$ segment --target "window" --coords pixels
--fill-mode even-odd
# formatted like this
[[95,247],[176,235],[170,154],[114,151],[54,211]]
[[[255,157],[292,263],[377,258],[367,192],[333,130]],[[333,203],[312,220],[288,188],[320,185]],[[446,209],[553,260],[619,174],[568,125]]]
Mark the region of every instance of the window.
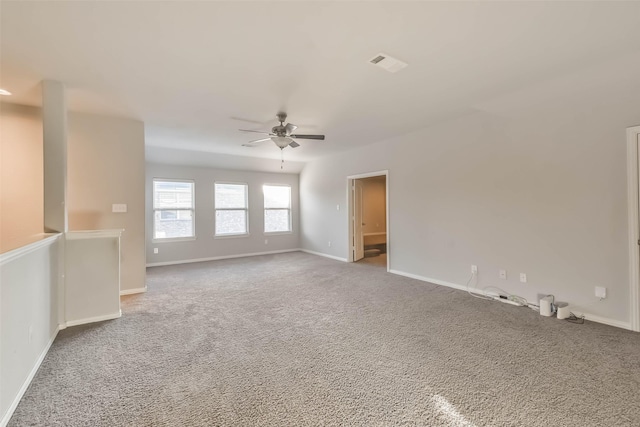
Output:
[[291,187],[284,185],[263,185],[264,203],[264,233],[291,232]]
[[215,236],[224,236],[243,235],[248,234],[248,186],[244,184],[220,183],[215,183]]
[[153,226],[154,228],[153,239],[171,239],[192,238],[195,236],[194,227],[194,182],[190,181],[178,181],[158,180],[154,179],[153,184],[153,201],[154,219]]

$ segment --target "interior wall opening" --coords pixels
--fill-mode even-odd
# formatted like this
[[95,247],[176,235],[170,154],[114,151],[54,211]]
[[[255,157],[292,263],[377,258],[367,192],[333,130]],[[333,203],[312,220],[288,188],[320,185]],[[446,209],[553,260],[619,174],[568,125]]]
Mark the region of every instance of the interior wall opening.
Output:
[[349,177],[348,183],[349,193],[350,220],[349,247],[349,261],[373,266],[384,267],[388,272],[389,266],[388,223],[388,175],[385,171],[381,172]]

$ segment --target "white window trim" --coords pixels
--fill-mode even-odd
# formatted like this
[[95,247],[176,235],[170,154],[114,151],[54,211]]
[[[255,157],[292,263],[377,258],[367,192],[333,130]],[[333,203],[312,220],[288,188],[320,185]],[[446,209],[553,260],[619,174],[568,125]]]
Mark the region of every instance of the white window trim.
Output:
[[249,237],[250,233],[246,232],[248,233],[222,234],[214,235],[213,238],[216,239],[229,239],[240,238]]
[[192,237],[183,237],[163,238],[152,238],[152,243],[177,242],[194,241],[198,239],[194,236]]
[[[196,240],[196,233],[195,210],[196,206],[195,193],[195,180],[184,179],[164,178],[155,177],[152,181],[152,243],[175,242]],[[193,184],[192,191],[192,199],[193,203],[191,209],[159,209],[155,208],[155,181],[166,182],[184,182]],[[158,211],[170,211],[192,211],[192,221],[193,225],[192,230],[192,236],[165,238],[159,238],[155,237],[155,212]]]
[[[292,186],[288,184],[278,184],[264,183],[263,186],[263,235],[280,235],[293,234],[293,220],[292,197]],[[264,230],[265,226],[264,221],[265,211],[270,210],[283,210],[288,208],[265,208],[264,191],[264,186],[269,186],[276,187],[276,186],[289,188],[289,208],[288,206],[289,214],[289,231],[272,231],[268,232]]]
[[282,231],[266,232],[265,230],[264,235],[274,236],[272,235],[287,235],[294,234],[293,231]]
[[[217,239],[236,238],[247,237],[250,235],[249,212],[249,184],[245,182],[221,181],[214,181],[213,191],[214,217],[214,238]],[[244,185],[246,189],[245,196],[245,209],[235,208],[217,208],[215,204],[216,194],[215,192],[216,184]],[[245,215],[246,231],[242,233],[234,233],[216,234],[216,221],[217,215],[216,215],[219,210],[223,211],[227,210],[230,211],[234,211],[245,210]]]

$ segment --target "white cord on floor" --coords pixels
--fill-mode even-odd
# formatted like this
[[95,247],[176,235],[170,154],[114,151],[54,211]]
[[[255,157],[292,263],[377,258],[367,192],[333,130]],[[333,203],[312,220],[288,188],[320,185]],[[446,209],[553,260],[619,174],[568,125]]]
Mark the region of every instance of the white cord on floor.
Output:
[[535,311],[539,311],[539,307],[537,305],[529,303],[525,298],[520,296],[509,293],[500,288],[493,286],[488,286],[482,289],[483,293],[481,294],[475,293],[470,290],[469,286],[473,278],[477,277],[476,273],[472,273],[469,279],[466,284],[466,288],[469,295],[480,299],[491,300],[497,300],[500,298],[495,296],[489,295],[485,292],[489,289],[497,290],[499,295],[505,295],[507,298],[507,300],[520,306],[527,307]]
[[488,300],[492,300],[493,298],[489,296],[481,294],[476,294],[472,292],[469,288],[469,285],[471,281],[475,276],[477,278],[476,273],[472,273],[466,284],[466,288],[468,293],[472,296],[478,298]]

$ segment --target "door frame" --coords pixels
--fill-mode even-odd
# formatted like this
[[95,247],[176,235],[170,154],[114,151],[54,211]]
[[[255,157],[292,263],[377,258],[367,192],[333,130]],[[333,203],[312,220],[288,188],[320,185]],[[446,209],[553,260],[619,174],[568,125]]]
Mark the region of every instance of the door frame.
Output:
[[348,232],[348,256],[347,258],[348,262],[354,262],[354,247],[353,243],[354,235],[354,217],[353,194],[353,181],[357,179],[381,176],[385,176],[385,183],[386,225],[387,263],[386,269],[388,273],[390,269],[390,254],[391,250],[390,239],[389,192],[389,170],[381,170],[372,172],[351,175],[347,176],[347,189],[346,193],[348,212],[347,210]]
[[640,332],[640,235],[639,231],[640,225],[640,209],[639,196],[640,186],[639,163],[640,126],[627,128],[627,179],[628,201],[629,257],[630,302],[630,324],[631,330]]
[[361,179],[353,179],[351,182],[353,191],[351,199],[353,203],[353,221],[352,221],[354,236],[353,234],[352,254],[354,262],[357,262],[364,258],[365,254],[364,243],[364,192],[364,184]]

